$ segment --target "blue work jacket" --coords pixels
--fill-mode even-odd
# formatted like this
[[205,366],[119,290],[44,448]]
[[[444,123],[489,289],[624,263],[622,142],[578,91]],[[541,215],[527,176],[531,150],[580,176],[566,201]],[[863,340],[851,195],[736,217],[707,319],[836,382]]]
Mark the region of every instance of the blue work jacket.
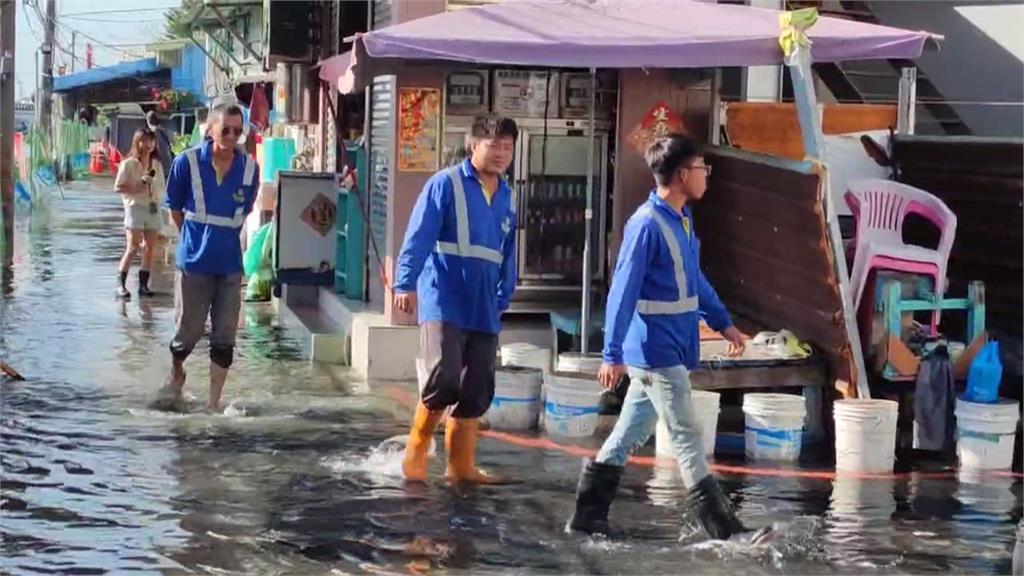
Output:
[[242,272],[242,256],[240,234],[246,216],[252,211],[258,188],[259,174],[257,163],[240,149],[235,151],[233,163],[221,182],[217,181],[216,171],[212,162],[212,140],[205,140],[201,145],[187,150],[175,158],[168,181],[166,193],[166,205],[170,210],[183,212],[184,220],[177,251],[177,267],[187,272],[216,276],[230,275]]
[[721,332],[732,325],[730,316],[713,288],[699,269],[700,244],[693,231],[689,206],[681,214],[652,192],[649,198],[627,222],[606,308],[604,360],[611,364],[623,364],[643,368],[662,368],[681,365],[693,370],[698,364],[700,356],[699,321],[703,315],[711,328]]
[[497,334],[501,330],[500,315],[508,306],[516,284],[515,236],[516,220],[511,190],[502,180],[489,203],[474,167],[468,159],[458,166],[438,172],[426,184],[413,209],[397,264],[394,291],[398,293],[417,292],[419,323],[436,320],[453,324],[467,330]]

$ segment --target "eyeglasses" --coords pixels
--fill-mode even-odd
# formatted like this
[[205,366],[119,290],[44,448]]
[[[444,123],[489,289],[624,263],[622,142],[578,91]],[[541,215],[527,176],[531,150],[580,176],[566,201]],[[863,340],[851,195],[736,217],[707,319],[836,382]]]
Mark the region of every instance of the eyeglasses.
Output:
[[684,167],[685,170],[700,170],[704,171],[706,176],[710,176],[712,172],[712,165],[700,165],[698,166],[694,166]]
[[243,128],[241,127],[223,126],[221,129],[221,136],[224,137],[230,136],[232,135],[236,137],[240,136],[243,132]]

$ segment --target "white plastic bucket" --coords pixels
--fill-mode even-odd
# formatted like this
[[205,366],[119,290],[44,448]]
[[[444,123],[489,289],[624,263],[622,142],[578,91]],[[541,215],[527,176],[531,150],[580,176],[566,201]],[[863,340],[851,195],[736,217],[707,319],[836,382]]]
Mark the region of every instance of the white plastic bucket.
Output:
[[501,346],[500,352],[501,358],[501,362],[503,366],[515,366],[541,369],[546,376],[551,370],[551,353],[550,349],[527,343],[512,343]]
[[602,354],[591,353],[585,354],[575,352],[561,353],[557,359],[556,371],[568,373],[577,373],[597,375],[603,362]]
[[748,457],[757,460],[796,461],[799,457],[801,447],[806,409],[803,397],[794,395],[770,393],[751,393],[744,396],[743,409],[745,416],[745,450]]
[[961,468],[969,468],[993,470],[1010,468],[1012,464],[1016,425],[1019,418],[1018,406],[1016,400],[1000,399],[999,403],[987,404],[969,402],[957,397],[955,412],[957,420],[957,452]]
[[544,430],[553,436],[574,437],[587,437],[593,435],[598,425],[601,396],[604,390],[592,375],[582,374],[566,374],[556,373],[549,376],[547,383],[544,416]]
[[[697,421],[701,424],[703,445],[706,457],[711,458],[714,453],[717,434],[717,425],[720,409],[720,394],[715,392],[696,390],[691,390],[691,401]],[[667,427],[660,419],[656,427],[655,440],[655,448],[656,456],[660,458],[676,458]]]
[[836,471],[867,473],[880,473],[891,472],[894,464],[898,410],[898,403],[893,401],[872,399],[837,400],[834,404]]
[[495,396],[485,417],[491,426],[496,429],[525,430],[537,427],[541,406],[541,396],[544,379],[542,369],[511,366],[504,366],[497,369],[495,375]]

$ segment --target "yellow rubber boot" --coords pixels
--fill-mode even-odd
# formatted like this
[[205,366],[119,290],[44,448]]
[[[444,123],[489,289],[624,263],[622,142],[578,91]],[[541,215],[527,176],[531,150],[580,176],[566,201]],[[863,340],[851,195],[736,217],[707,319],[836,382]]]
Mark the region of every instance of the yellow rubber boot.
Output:
[[427,477],[427,468],[430,445],[438,423],[444,414],[444,410],[430,411],[421,401],[417,407],[409,435],[405,456],[403,460],[403,473],[406,480],[424,482]]
[[445,439],[445,444],[448,461],[446,476],[449,481],[458,482],[495,485],[516,483],[515,480],[488,474],[476,467],[475,462],[475,455],[479,431],[479,419],[458,419],[450,416],[447,421]]

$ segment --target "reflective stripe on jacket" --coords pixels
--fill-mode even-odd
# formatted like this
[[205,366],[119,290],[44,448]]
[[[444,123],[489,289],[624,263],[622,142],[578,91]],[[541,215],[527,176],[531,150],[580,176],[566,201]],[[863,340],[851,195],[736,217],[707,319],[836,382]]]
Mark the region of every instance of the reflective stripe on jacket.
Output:
[[683,227],[683,218],[691,218],[688,207],[682,215],[652,192],[647,202],[638,209],[627,223],[607,302],[604,357],[606,362],[646,368],[659,368],[682,365],[692,369],[699,363],[699,320],[702,314],[713,329],[721,331],[732,325],[728,312],[699,268],[699,240]]
[[417,292],[419,321],[439,320],[455,324],[464,329],[492,333],[500,332],[500,314],[508,307],[516,282],[515,237],[515,216],[511,191],[503,181],[488,203],[473,165],[467,160],[455,167],[438,172],[426,183],[411,214],[402,248],[396,264],[395,292]]

